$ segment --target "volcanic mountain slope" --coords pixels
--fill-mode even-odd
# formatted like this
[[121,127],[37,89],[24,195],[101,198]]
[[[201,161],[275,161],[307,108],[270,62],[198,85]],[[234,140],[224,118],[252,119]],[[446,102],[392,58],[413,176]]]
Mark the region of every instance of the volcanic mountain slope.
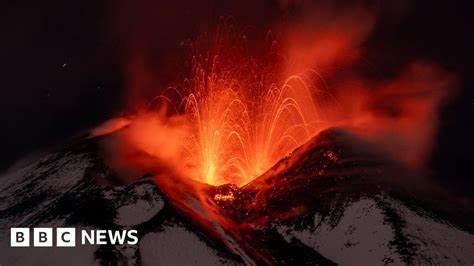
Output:
[[[238,264],[240,260],[236,256],[217,246],[206,236],[199,232],[196,228],[174,212],[160,191],[147,176],[130,184],[123,184],[99,155],[100,138],[77,141],[58,151],[45,156],[38,161],[8,172],[1,177],[0,192],[0,264],[7,265],[154,265],[158,262],[165,264],[200,265]],[[10,227],[75,227],[79,230],[104,229],[134,229],[138,231],[140,241],[138,245],[82,245],[78,244],[75,248],[10,248]]]
[[449,193],[419,177],[412,171],[402,164],[393,160],[365,141],[341,129],[332,129],[323,132],[282,160],[266,173],[233,194],[240,195],[231,204],[221,202],[230,216],[245,223],[247,227],[267,232],[277,231],[287,242],[299,242],[317,251],[326,258],[342,265],[418,264],[445,265],[470,265],[474,260],[473,207],[464,206],[455,200]]
[[[0,192],[0,263],[7,265],[61,265],[73,263],[80,265],[103,264],[153,265],[158,264],[196,265],[249,264],[259,263],[268,264],[371,265],[396,264],[471,265],[474,261],[473,213],[471,208],[459,204],[447,193],[423,179],[407,167],[378,151],[370,144],[342,129],[331,129],[323,132],[282,160],[263,175],[241,188],[230,185],[215,187],[204,185],[205,198],[185,189],[176,182],[176,191],[187,197],[172,197],[169,190],[159,186],[162,173],[155,173],[129,184],[123,184],[110,167],[105,164],[98,151],[101,137],[78,141],[29,165],[9,171],[1,177]],[[137,246],[106,245],[102,246],[79,245],[75,248],[9,248],[9,227],[73,226],[81,229],[137,229],[140,241]],[[205,206],[216,206],[214,216],[205,215]]]

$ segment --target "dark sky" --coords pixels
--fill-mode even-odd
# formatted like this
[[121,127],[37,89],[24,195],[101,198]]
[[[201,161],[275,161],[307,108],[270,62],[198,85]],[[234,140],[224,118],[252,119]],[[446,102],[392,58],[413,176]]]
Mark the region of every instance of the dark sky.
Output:
[[[155,20],[147,24],[155,34],[155,41],[160,46],[155,57],[163,64],[178,51],[173,50],[176,44],[214,23],[220,15],[234,15],[240,22],[266,29],[279,15],[275,1],[260,1],[257,5],[251,1],[183,1],[144,1],[142,7],[135,4],[128,5],[132,1],[67,1],[52,0],[48,1],[4,1],[0,13],[0,60],[1,86],[0,91],[1,151],[0,168],[4,169],[26,154],[58,143],[84,129],[96,124],[121,111],[124,106],[124,89],[123,66],[129,31],[141,29],[142,25],[133,25],[142,12],[148,12]],[[415,56],[429,58],[461,77],[461,90],[457,98],[443,108],[440,119],[441,125],[434,154],[430,164],[438,178],[447,184],[467,193],[474,193],[473,162],[473,135],[474,81],[472,73],[474,59],[472,55],[472,12],[467,2],[418,0],[411,2],[409,12],[399,21],[381,22],[367,44],[373,52],[368,59],[379,65],[401,65]]]
[[2,143],[1,166],[6,167],[20,156],[36,149],[44,147],[74,133],[81,128],[95,123],[107,117],[117,107],[116,100],[121,81],[114,55],[101,35],[104,28],[104,7],[89,1],[47,1],[43,2],[31,1],[27,2],[9,1],[1,7],[0,24],[2,35],[0,46],[0,64],[2,76],[2,86],[0,90],[0,113],[2,128],[0,134]]

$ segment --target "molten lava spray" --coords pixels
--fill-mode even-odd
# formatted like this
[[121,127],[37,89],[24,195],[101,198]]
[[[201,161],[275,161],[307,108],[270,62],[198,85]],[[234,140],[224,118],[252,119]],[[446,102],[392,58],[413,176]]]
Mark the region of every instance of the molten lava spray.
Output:
[[[189,130],[187,140],[182,143],[182,147],[186,152],[184,159],[185,168],[192,169],[192,176],[205,183],[216,185],[227,183],[242,185],[258,176],[287,154],[305,142],[322,128],[322,112],[318,108],[315,93],[320,89],[313,79],[318,74],[309,71],[303,75],[296,75],[280,80],[271,61],[271,55],[263,61],[243,55],[244,51],[239,51],[240,47],[235,50],[228,51],[226,47],[232,41],[217,35],[218,42],[211,53],[194,55],[192,61],[192,78],[185,82],[184,91],[177,89],[169,89],[166,94],[155,99],[170,103],[176,115],[182,115]],[[173,93],[178,95],[179,105],[173,104]]]
[[[136,91],[156,89],[158,96],[138,106],[138,111],[124,118],[113,121],[95,130],[92,135],[106,134],[121,129],[107,146],[107,161],[130,175],[129,169],[157,173],[165,165],[196,181],[213,185],[232,183],[240,187],[262,174],[278,161],[321,131],[330,127],[346,127],[374,142],[396,157],[417,166],[422,166],[429,156],[437,126],[437,115],[439,107],[451,92],[456,80],[453,76],[434,64],[414,59],[397,77],[374,82],[360,73],[358,66],[364,54],[365,42],[376,25],[378,10],[373,6],[357,1],[345,8],[330,4],[318,6],[302,1],[280,1],[283,11],[301,7],[299,18],[283,23],[275,23],[275,33],[268,32],[264,45],[249,37],[229,18],[220,18],[217,30],[181,44],[190,52],[185,65],[186,72],[184,80],[164,89],[157,86],[159,74],[153,75],[154,67],[145,67],[146,48],[131,53],[131,62],[141,61],[140,66],[129,64],[132,96],[140,95]],[[135,39],[143,43],[147,34]]]
[[[169,87],[160,95],[156,97],[133,120],[133,124],[123,133],[125,145],[133,147],[177,167],[194,179],[208,184],[217,185],[230,183],[242,186],[261,174],[283,157],[307,141],[318,132],[326,127],[325,108],[335,108],[335,101],[325,87],[324,81],[318,72],[311,70],[299,74],[281,78],[279,71],[278,54],[270,49],[261,59],[246,55],[246,37],[222,32],[215,37],[215,41],[210,48],[208,43],[194,42],[190,43],[192,54],[192,75],[179,87]],[[176,120],[180,123],[169,123]]]
[[[332,126],[348,127],[383,146],[385,150],[408,162],[421,165],[432,144],[432,139],[436,126],[436,110],[455,81],[453,77],[431,63],[413,63],[395,80],[379,84],[370,83],[361,78],[351,76],[342,80],[339,85],[330,87],[319,72],[308,62],[301,60],[295,66],[293,58],[285,59],[278,47],[278,43],[268,34],[267,47],[262,56],[250,56],[247,48],[249,44],[245,36],[232,31],[226,20],[222,18],[219,30],[213,38],[205,37],[189,42],[191,72],[189,77],[179,84],[166,89],[135,114],[127,118],[116,119],[95,130],[92,135],[106,134],[126,126],[118,135],[113,154],[108,159],[120,167],[134,167],[146,172],[159,172],[156,161],[180,171],[183,175],[206,184],[219,185],[230,183],[241,186],[262,174],[277,162],[322,130]],[[323,65],[335,61],[343,52],[330,51],[323,61]],[[345,38],[340,46],[345,53],[352,45]],[[309,52],[310,59],[321,53],[322,46]],[[303,41],[296,37],[307,46],[315,40]],[[334,29],[328,34],[334,37]],[[301,71],[294,74],[291,69]]]

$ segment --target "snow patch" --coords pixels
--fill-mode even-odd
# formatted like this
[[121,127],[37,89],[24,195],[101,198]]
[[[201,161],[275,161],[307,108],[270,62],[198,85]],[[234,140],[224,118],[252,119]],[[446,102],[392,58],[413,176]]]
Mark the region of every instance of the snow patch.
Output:
[[151,202],[140,199],[136,201],[136,202],[122,206],[117,209],[117,216],[115,220],[116,224],[124,226],[130,226],[142,223],[152,218],[162,210],[164,206],[164,202],[162,201]]
[[406,221],[406,226],[402,229],[404,234],[410,241],[416,245],[416,254],[414,264],[425,265],[423,264],[446,265],[474,265],[474,235],[465,232],[447,223],[443,223],[432,219],[428,217],[423,217],[396,201],[390,201],[391,204]]
[[140,252],[142,256],[142,261],[143,265],[154,265],[158,264],[163,265],[235,265],[236,263],[220,256],[216,251],[209,247],[209,246],[193,233],[182,227],[165,226],[162,232],[149,233],[140,240]]
[[377,207],[377,203],[371,199],[363,199],[347,206],[343,216],[337,225],[333,228],[328,222],[316,214],[315,221],[316,230],[312,233],[309,229],[300,231],[296,231],[289,227],[285,226],[281,226],[277,229],[285,238],[289,242],[293,236],[303,243],[311,247],[319,252],[325,257],[341,265],[365,265],[396,264],[402,264],[399,256],[389,243],[394,237],[391,226],[384,223],[384,216],[382,210]]

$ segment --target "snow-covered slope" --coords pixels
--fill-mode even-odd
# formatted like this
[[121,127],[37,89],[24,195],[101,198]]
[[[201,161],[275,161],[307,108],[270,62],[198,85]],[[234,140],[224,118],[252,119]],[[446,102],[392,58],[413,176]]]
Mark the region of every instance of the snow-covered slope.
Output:
[[[474,261],[474,231],[472,207],[459,203],[452,196],[421,178],[409,168],[372,149],[369,144],[342,130],[334,129],[322,133],[282,160],[266,173],[243,188],[232,186],[209,189],[209,200],[218,191],[233,191],[234,201],[214,201],[224,221],[231,221],[232,226],[211,221],[211,231],[177,208],[178,204],[167,198],[147,174],[131,183],[125,183],[105,164],[98,151],[99,138],[83,140],[50,154],[35,162],[4,173],[0,178],[0,265],[9,265],[232,265],[241,264],[334,265],[472,265]],[[9,248],[9,227],[55,227],[74,227],[80,229],[136,229],[139,233],[139,245],[79,245],[74,248]],[[197,198],[187,198],[201,212],[205,211]],[[213,232],[224,237],[227,247]],[[192,193],[182,192],[191,197]]]
[[[60,151],[46,155],[37,161],[16,169],[12,169],[0,177],[0,265],[97,265],[101,264],[140,265],[156,265],[161,259],[164,264],[182,262],[188,265],[201,265],[208,262],[233,264],[238,263],[233,256],[223,250],[212,245],[212,241],[201,234],[172,210],[165,201],[162,194],[153,182],[146,176],[138,181],[128,184],[121,184],[116,180],[113,172],[103,161],[97,153],[98,139],[90,139],[75,144]],[[134,229],[138,231],[140,241],[138,245],[78,245],[73,248],[18,248],[10,247],[10,227],[76,227],[76,231],[98,229]]]
[[[409,209],[398,201],[391,199],[377,199],[363,198],[348,205],[336,224],[332,223],[330,217],[323,217],[317,213],[313,218],[315,222],[304,228],[296,228],[283,224],[277,227],[278,231],[289,241],[294,238],[317,250],[325,257],[341,265],[402,265],[408,263],[418,265],[471,265],[474,261],[474,236],[446,222],[438,221],[427,215],[421,215]],[[394,221],[389,215],[398,215],[398,219]]]

